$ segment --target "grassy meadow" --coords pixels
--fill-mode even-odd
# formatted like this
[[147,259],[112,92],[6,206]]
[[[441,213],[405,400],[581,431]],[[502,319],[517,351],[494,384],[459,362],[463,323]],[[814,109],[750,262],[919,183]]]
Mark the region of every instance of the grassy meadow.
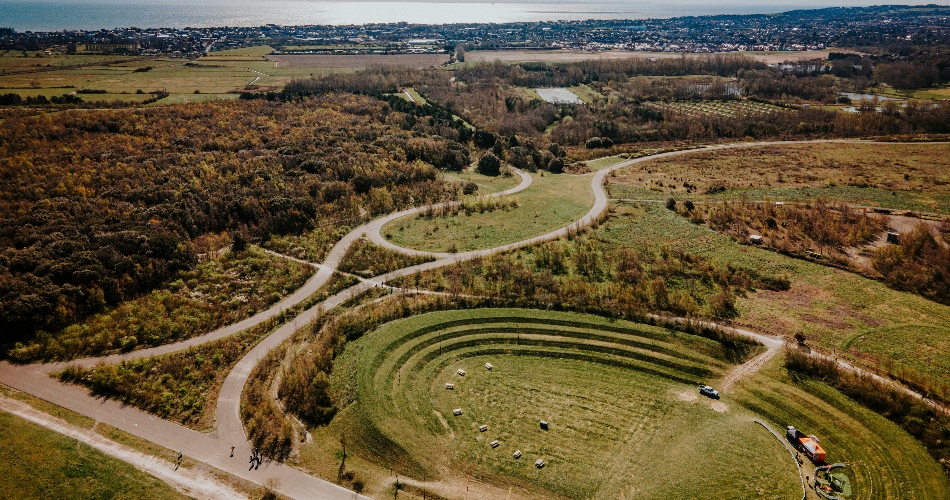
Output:
[[318,60],[302,60],[300,64],[289,64],[269,60],[264,57],[274,51],[269,45],[212,52],[196,60],[191,60],[168,57],[150,57],[79,54],[46,55],[41,52],[27,52],[28,58],[18,51],[0,52],[0,93],[16,93],[24,97],[43,95],[47,97],[59,96],[86,89],[103,90],[107,93],[86,94],[80,93],[79,97],[88,102],[96,101],[137,103],[152,97],[149,93],[158,90],[168,92],[169,96],[152,105],[163,105],[237,98],[237,92],[250,86],[254,88],[280,89],[293,79],[324,75],[331,72],[354,71],[367,65],[358,56],[350,60],[335,61],[332,65],[323,64]]
[[397,219],[384,226],[382,233],[387,239],[400,246],[433,252],[464,251],[496,247],[543,234],[568,225],[588,211],[593,202],[593,194],[590,189],[590,176],[562,174],[533,174],[534,180],[528,189],[513,195],[520,206],[514,208],[469,215],[462,214],[446,217],[427,217],[420,214]]
[[0,479],[3,498],[111,499],[183,499],[187,497],[177,492],[167,484],[144,473],[124,462],[107,456],[89,446],[6,413],[0,411],[0,451],[10,465]]
[[793,258],[760,248],[741,244],[704,226],[696,225],[659,204],[622,206],[617,214],[594,233],[616,246],[638,246],[661,240],[670,246],[739,268],[752,269],[764,275],[780,275],[790,279],[791,287],[784,291],[759,290],[736,298],[736,308],[740,316],[734,322],[762,331],[789,337],[797,333],[805,334],[809,344],[866,366],[888,372],[931,389],[935,394],[950,395],[950,369],[945,362],[945,353],[950,351],[950,341],[944,325],[950,324],[950,308],[910,293],[892,290],[880,282],[852,273]]
[[806,200],[820,198],[854,204],[950,214],[950,145],[933,143],[895,144],[891,143],[829,144],[780,145],[709,152],[703,152],[639,163],[617,173],[609,178],[609,192],[613,198],[666,200],[669,196],[678,200],[711,201],[744,197],[752,200]]

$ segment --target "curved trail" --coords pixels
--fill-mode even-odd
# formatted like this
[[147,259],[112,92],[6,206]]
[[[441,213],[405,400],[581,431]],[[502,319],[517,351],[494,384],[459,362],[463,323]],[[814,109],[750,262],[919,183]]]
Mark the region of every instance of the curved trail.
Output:
[[[221,389],[216,408],[217,428],[212,433],[204,434],[114,401],[95,398],[85,388],[61,383],[49,377],[49,373],[64,367],[66,363],[35,364],[20,366],[0,361],[0,383],[95,419],[170,449],[182,451],[185,455],[260,485],[271,484],[278,493],[294,498],[344,499],[367,498],[287,465],[267,462],[258,470],[246,470],[247,461],[242,459],[251,453],[239,414],[241,392],[252,370],[266,354],[324,311],[335,307],[371,288],[381,286],[394,279],[468,260],[560,238],[574,229],[590,225],[606,211],[609,202],[603,184],[608,173],[641,162],[698,152],[786,144],[816,144],[821,143],[866,144],[871,141],[843,140],[814,140],[740,143],[710,146],[664,153],[625,161],[594,173],[590,182],[595,198],[593,206],[582,218],[567,226],[536,237],[495,248],[453,254],[426,252],[399,247],[385,240],[379,232],[387,222],[428,209],[421,207],[401,211],[360,226],[348,233],[331,249],[322,265],[316,265],[318,271],[299,289],[270,308],[244,320],[206,334],[173,344],[117,355],[79,360],[68,363],[90,366],[103,362],[112,363],[175,352],[228,336],[261,323],[304,301],[323,286],[336,271],[349,246],[364,234],[376,244],[403,254],[434,257],[438,260],[401,269],[363,281],[306,310],[271,333],[241,359],[229,373]],[[782,344],[781,340],[746,330],[724,327],[730,331],[756,339],[769,347],[765,354],[773,355]],[[523,181],[516,187],[491,196],[501,196],[521,191],[531,185],[531,177],[518,170]],[[460,202],[447,202],[434,206],[450,206]],[[228,457],[232,446],[236,447],[234,458]],[[760,356],[754,359],[761,366]]]

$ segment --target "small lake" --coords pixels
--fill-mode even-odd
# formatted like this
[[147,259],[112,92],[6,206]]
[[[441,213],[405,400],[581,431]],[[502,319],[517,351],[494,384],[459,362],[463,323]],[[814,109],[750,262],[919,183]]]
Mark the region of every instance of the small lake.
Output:
[[855,102],[857,102],[863,99],[872,100],[876,97],[881,102],[888,100],[902,101],[903,99],[871,94],[867,94],[844,92],[840,92],[839,96],[847,97],[848,98]]
[[545,101],[550,103],[559,104],[565,103],[572,104],[583,104],[583,101],[575,94],[570,90],[566,88],[535,88],[534,91]]

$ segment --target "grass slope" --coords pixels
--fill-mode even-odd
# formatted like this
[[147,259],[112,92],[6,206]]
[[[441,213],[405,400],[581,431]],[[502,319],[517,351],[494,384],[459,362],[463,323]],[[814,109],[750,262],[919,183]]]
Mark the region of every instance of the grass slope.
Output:
[[[389,324],[348,346],[333,375],[341,402],[354,401],[333,423],[357,450],[360,458],[417,478],[440,479],[440,484],[464,481],[464,473],[500,487],[513,486],[549,497],[584,498],[639,498],[704,497],[714,492],[721,497],[795,498],[798,476],[786,452],[739,407],[719,412],[709,400],[696,398],[694,382],[718,378],[729,365],[720,360],[721,347],[713,341],[652,327],[577,314],[505,309],[486,309],[425,314]],[[700,482],[692,479],[697,468],[714,463],[717,473]],[[549,464],[541,471],[532,466],[539,457]],[[549,432],[539,429],[539,419],[552,423]],[[525,454],[519,461],[510,456],[518,448]],[[497,438],[502,444],[493,450],[488,443]],[[445,390],[445,382],[456,383],[454,391]],[[462,416],[452,416],[453,408],[463,408]],[[468,372],[463,378],[455,373],[460,367]],[[488,372],[483,363],[490,362],[496,367]],[[478,432],[479,425],[488,425],[488,432]]]
[[876,281],[851,273],[792,258],[759,248],[742,245],[704,226],[698,226],[659,205],[626,207],[595,232],[618,246],[634,246],[660,241],[677,248],[738,267],[756,270],[765,275],[785,275],[791,280],[791,288],[786,291],[760,290],[737,299],[736,306],[740,314],[738,322],[759,330],[790,336],[800,332],[805,334],[811,344],[828,351],[835,350],[839,356],[911,379],[923,381],[937,390],[950,379],[950,368],[945,361],[950,344],[945,325],[950,324],[950,308],[910,293],[895,291]]
[[444,252],[453,250],[464,251],[496,247],[543,234],[567,225],[582,216],[593,203],[593,194],[590,189],[590,175],[547,174],[535,174],[531,187],[513,196],[521,204],[518,208],[468,215],[459,215],[441,218],[428,218],[420,216],[410,216],[392,221],[383,228],[383,235],[397,245],[427,251]]
[[[853,473],[856,499],[939,499],[950,498],[950,483],[940,467],[919,443],[895,424],[858,404],[827,385],[813,379],[794,377],[781,366],[781,359],[776,358],[751,378],[741,381],[733,391],[733,396],[740,404],[761,415],[775,425],[774,429],[779,430],[786,425],[794,425],[808,434],[817,434],[828,454],[827,462],[847,462]],[[812,494],[808,498],[818,498]]]
[[110,499],[183,499],[187,497],[178,493],[166,484],[136,469],[130,465],[107,456],[86,445],[38,426],[6,413],[0,411],[0,452],[6,459],[8,466],[0,478],[0,495],[4,498]]

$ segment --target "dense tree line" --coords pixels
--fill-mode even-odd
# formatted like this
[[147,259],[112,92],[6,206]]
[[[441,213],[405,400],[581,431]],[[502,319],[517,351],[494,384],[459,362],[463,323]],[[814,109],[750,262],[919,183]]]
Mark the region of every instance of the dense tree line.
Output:
[[30,339],[38,330],[53,331],[149,290],[197,261],[192,239],[209,232],[239,231],[253,239],[303,231],[318,225],[358,219],[399,207],[454,197],[452,188],[437,180],[435,164],[446,167],[445,152],[428,154],[424,151],[465,151],[444,137],[431,137],[413,128],[407,115],[376,99],[340,94],[283,103],[261,100],[120,111],[71,112],[35,117],[13,117],[0,124],[0,329],[6,342]]
[[[860,107],[861,113],[847,114],[802,104],[837,103],[839,92],[864,90],[875,78],[905,64],[888,58],[840,54],[827,65],[821,60],[771,67],[744,56],[724,55],[647,60],[639,59],[561,63],[479,64],[453,71],[373,69],[353,74],[298,81],[289,87],[293,94],[353,91],[372,94],[430,117],[417,120],[430,125],[427,131],[465,144],[468,138],[454,122],[441,116],[460,117],[477,129],[472,137],[478,148],[491,148],[494,144],[479,141],[479,135],[490,134],[503,140],[500,149],[492,151],[499,159],[525,167],[525,151],[512,149],[531,145],[542,151],[551,143],[602,149],[634,143],[674,141],[713,141],[746,138],[764,139],[771,138],[845,137],[905,134],[940,134],[950,132],[950,106],[910,102],[903,108],[890,105],[878,113],[873,104]],[[652,104],[682,101],[728,101],[739,99],[759,100],[787,107],[787,112],[753,113],[734,116],[712,113],[687,116]],[[554,104],[542,101],[524,88],[547,86],[571,86],[583,84],[604,96],[585,104]],[[388,94],[410,84],[428,98],[429,104],[418,106]],[[898,71],[902,77],[914,78],[914,71]],[[437,105],[438,113],[426,108]]]
[[938,240],[928,226],[920,224],[912,232],[900,235],[900,244],[884,246],[875,251],[872,261],[873,268],[881,274],[888,285],[896,289],[913,292],[938,302],[950,305],[950,242],[946,233],[942,234],[943,241]]

